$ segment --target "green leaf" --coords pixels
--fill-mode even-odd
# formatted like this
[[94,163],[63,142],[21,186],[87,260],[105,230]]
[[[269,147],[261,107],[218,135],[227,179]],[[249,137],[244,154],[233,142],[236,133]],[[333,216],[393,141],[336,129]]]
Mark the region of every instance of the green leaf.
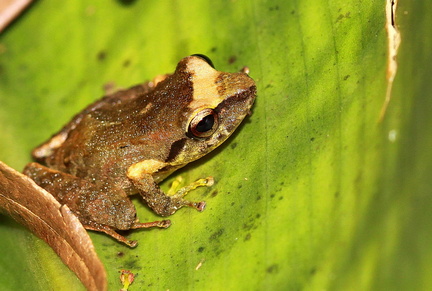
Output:
[[[172,227],[165,229],[131,231],[128,236],[139,241],[137,249],[130,249],[99,233],[91,233],[97,251],[107,270],[110,290],[120,289],[119,271],[125,268],[138,275],[129,290],[246,290],[250,289],[281,290],[309,289],[350,290],[427,290],[431,288],[431,218],[432,129],[430,68],[432,43],[429,35],[431,6],[425,1],[400,4],[396,19],[401,31],[402,43],[397,58],[399,65],[389,106],[383,122],[377,120],[386,95],[387,37],[385,26],[385,1],[203,1],[89,1],[37,1],[0,36],[0,160],[19,170],[28,162],[31,148],[46,140],[83,107],[103,94],[102,86],[112,82],[118,87],[126,87],[174,70],[176,64],[182,57],[195,53],[207,54],[221,71],[236,71],[247,65],[258,84],[258,97],[252,114],[229,141],[210,155],[180,171],[162,185],[166,189],[178,173],[188,183],[211,174],[217,182],[211,189],[199,189],[188,195],[190,199],[206,200],[208,207],[202,214],[185,208],[171,217]],[[84,287],[45,244],[5,216],[0,216],[0,248],[4,250],[0,260],[0,290],[78,290]],[[137,196],[134,200],[141,222],[157,219]]]

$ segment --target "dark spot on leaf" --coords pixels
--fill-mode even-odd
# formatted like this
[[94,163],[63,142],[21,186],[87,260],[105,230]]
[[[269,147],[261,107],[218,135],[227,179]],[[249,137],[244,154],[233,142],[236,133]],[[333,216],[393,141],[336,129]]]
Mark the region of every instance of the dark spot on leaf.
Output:
[[280,195],[279,200],[283,200],[283,198],[285,197],[281,196]]
[[350,12],[348,12],[344,15],[345,14],[341,14],[337,17],[336,22],[338,22],[345,18],[347,19],[351,18],[350,16]]
[[124,253],[122,252],[118,252],[117,254],[117,258],[118,257],[120,258],[124,256]]
[[212,197],[216,197],[218,195],[218,191],[216,190],[212,192],[210,196]]
[[219,229],[219,230],[213,233],[209,238],[210,241],[217,240],[221,237],[224,232],[224,229]]
[[270,197],[270,198],[274,198],[275,196],[275,194],[271,194]]
[[129,260],[125,262],[125,268],[128,269],[137,269],[137,268],[139,265],[139,260],[137,259],[131,259],[133,260]]
[[309,141],[312,141],[312,143],[315,139],[315,137],[313,137],[309,139],[311,140]]
[[132,62],[128,59],[123,62],[123,67],[128,67],[131,63]]
[[261,215],[260,214],[256,214],[256,216],[255,216],[257,219],[261,217]]
[[104,51],[100,51],[97,56],[97,58],[100,62],[101,61],[105,60],[106,56],[106,52]]
[[235,202],[233,202],[232,201],[231,206],[234,206],[235,204]]
[[237,58],[236,56],[231,56],[228,61],[229,64],[234,64],[232,63],[236,62]]
[[346,75],[344,78],[344,80],[347,80],[350,76],[351,75]]
[[251,234],[249,233],[245,236],[244,241],[247,241],[251,239]]
[[261,199],[261,196],[257,196],[257,200],[256,198],[257,201]]
[[234,142],[230,145],[231,149],[235,149],[237,147],[237,143],[235,142]]
[[243,224],[243,229],[248,230],[248,231],[253,229],[257,229],[256,228],[254,224],[252,219],[251,221],[252,222],[248,224],[246,223]]
[[270,266],[266,269],[267,273],[271,273],[273,274],[278,273],[279,269],[279,268],[278,264],[274,264]]
[[204,251],[205,248],[203,247],[199,247],[198,249],[198,253],[199,251],[200,253]]

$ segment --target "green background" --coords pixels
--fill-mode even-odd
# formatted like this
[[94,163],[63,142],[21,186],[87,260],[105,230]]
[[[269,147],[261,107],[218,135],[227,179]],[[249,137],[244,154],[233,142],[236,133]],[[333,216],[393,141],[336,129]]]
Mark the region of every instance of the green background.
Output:
[[[0,160],[19,170],[30,160],[29,151],[45,140],[85,106],[104,94],[103,86],[112,83],[118,88],[124,88],[172,71],[182,57],[195,53],[208,54],[220,71],[236,71],[247,65],[258,86],[258,96],[252,114],[229,141],[209,155],[179,172],[187,183],[212,174],[217,182],[211,189],[199,189],[189,195],[190,199],[207,200],[207,208],[202,214],[190,209],[183,209],[171,217],[172,225],[169,229],[132,231],[128,237],[139,240],[137,249],[130,249],[101,234],[90,232],[97,251],[107,270],[110,290],[118,290],[121,286],[118,278],[120,269],[128,269],[138,275],[130,290],[356,290],[430,290],[432,286],[432,186],[430,182],[432,171],[432,104],[430,16],[432,7],[425,1],[401,2],[396,19],[402,34],[402,42],[398,57],[399,67],[389,108],[383,122],[377,122],[386,91],[387,38],[385,28],[385,1],[282,1],[123,1],[45,0],[36,2],[0,36]],[[77,290],[83,286],[43,242],[5,216],[0,214],[0,290]],[[134,200],[141,222],[157,218],[136,196]]]

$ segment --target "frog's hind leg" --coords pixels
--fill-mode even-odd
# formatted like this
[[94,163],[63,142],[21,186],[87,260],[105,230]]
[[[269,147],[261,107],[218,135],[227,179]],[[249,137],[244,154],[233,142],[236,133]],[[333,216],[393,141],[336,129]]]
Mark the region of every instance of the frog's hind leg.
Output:
[[[115,231],[112,227],[96,223],[90,222],[90,223],[83,225],[85,229],[104,233],[112,237],[118,241],[123,243],[133,248],[139,243],[135,240],[129,240]],[[150,228],[155,227],[166,228],[170,226],[171,224],[170,220],[164,220],[160,221],[156,221],[143,223],[134,223],[129,229]]]
[[83,225],[85,229],[90,230],[101,232],[102,232],[112,237],[118,241],[123,243],[127,245],[132,248],[136,247],[136,246],[138,242],[135,240],[129,240],[123,236],[119,234],[112,228],[105,225],[95,224],[86,224],[88,225]]
[[66,204],[77,217],[86,229],[102,232],[131,247],[135,247],[138,242],[129,240],[116,232],[115,229],[119,229],[124,230],[129,229],[148,228],[155,227],[166,228],[170,225],[170,221],[166,220],[143,223],[139,223],[136,217],[136,210],[132,203],[121,189],[114,186],[110,186],[105,184],[101,187],[84,179],[46,167],[37,163],[29,163],[24,170],[24,173],[32,179],[37,184],[49,192],[62,204]]

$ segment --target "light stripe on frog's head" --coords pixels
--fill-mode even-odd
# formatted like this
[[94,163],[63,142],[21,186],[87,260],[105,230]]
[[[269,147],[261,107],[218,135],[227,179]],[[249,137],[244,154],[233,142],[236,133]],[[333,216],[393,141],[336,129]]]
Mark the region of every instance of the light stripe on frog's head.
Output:
[[256,95],[256,87],[255,83],[245,72],[227,73],[215,70],[207,59],[199,56],[190,56],[182,60],[179,64],[177,72],[186,74],[191,86],[192,90],[188,92],[191,96],[187,105],[187,122],[184,124],[185,128],[186,138],[174,143],[170,150],[167,160],[173,165],[178,165],[187,163],[204,155],[219,145],[231,135],[236,128],[250,111]]
[[212,63],[206,57],[193,55],[184,59],[185,63],[185,72],[190,75],[193,89],[192,99],[188,105],[188,108],[194,113],[190,116],[194,116],[200,111],[206,108],[214,109],[221,106],[221,104],[227,102],[227,99],[241,95],[246,91],[255,86],[255,82],[245,73],[243,71],[235,73],[228,73],[215,70]]
[[186,67],[185,71],[189,74],[192,81],[193,89],[193,95],[192,100],[188,106],[190,109],[194,110],[205,107],[210,108],[214,108],[224,99],[219,94],[217,87],[216,81],[219,76],[220,72],[214,69],[206,60],[201,57],[197,56],[191,56],[186,58]]

